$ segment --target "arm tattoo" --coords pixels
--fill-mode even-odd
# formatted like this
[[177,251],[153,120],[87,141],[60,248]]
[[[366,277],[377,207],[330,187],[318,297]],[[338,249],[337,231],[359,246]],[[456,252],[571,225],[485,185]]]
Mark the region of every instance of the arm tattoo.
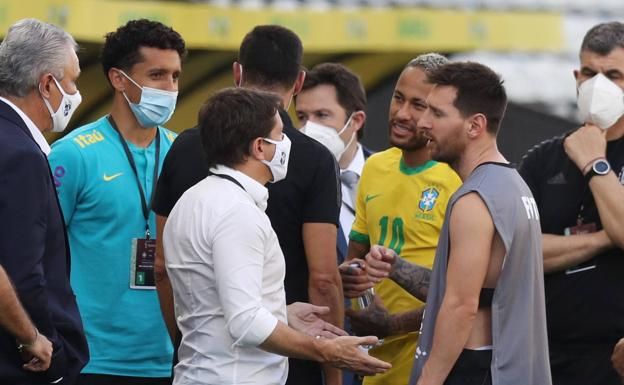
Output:
[[400,286],[421,301],[425,302],[427,297],[430,280],[431,270],[415,264],[410,263],[397,256],[390,278]]
[[392,329],[396,334],[403,334],[420,330],[420,328],[424,312],[424,305],[422,307],[409,311],[402,313],[397,314],[393,316],[395,325]]

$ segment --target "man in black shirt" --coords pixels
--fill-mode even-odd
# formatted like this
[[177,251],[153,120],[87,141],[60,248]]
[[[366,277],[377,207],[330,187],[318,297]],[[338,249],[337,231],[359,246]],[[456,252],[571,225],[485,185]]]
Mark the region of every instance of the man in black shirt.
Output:
[[[336,239],[341,199],[337,174],[337,166],[332,154],[319,143],[294,129],[286,111],[279,112],[284,125],[284,133],[290,138],[292,145],[287,178],[283,181],[268,186],[269,198],[266,212],[277,235],[286,260],[285,290],[288,304],[295,302],[307,302],[330,307],[331,311],[326,320],[337,326],[342,326],[344,316],[342,286],[336,263]],[[292,98],[301,88],[306,74],[301,70],[302,54],[301,40],[292,32],[279,26],[260,26],[253,29],[244,39],[240,48],[238,61],[233,64],[234,82],[239,86],[261,89],[275,92],[282,98],[284,109],[288,108]],[[206,160],[203,154],[198,129],[190,129],[181,134],[174,143],[164,163],[152,208],[156,211],[159,240],[167,216],[181,195],[208,174]],[[164,258],[160,247],[155,268],[156,281],[163,314],[171,335],[176,335],[171,289],[165,269]],[[315,362],[291,359],[288,380],[290,384],[320,384],[322,380],[321,366]],[[341,372],[335,368],[323,367],[325,385],[341,384]]]
[[586,124],[572,133],[543,142],[526,153],[519,170],[531,189],[538,206],[542,225],[547,319],[551,369],[554,385],[621,385],[621,380],[612,365],[611,359],[616,343],[624,334],[624,222],[624,91],[624,23],[613,22],[596,25],[585,35],[580,52],[581,69],[574,72],[579,92],[579,110]]

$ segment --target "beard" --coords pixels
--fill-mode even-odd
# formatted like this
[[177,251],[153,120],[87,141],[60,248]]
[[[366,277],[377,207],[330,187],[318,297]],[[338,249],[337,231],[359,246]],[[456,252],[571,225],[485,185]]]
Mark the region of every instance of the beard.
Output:
[[424,135],[423,131],[416,127],[412,128],[411,131],[413,134],[411,138],[407,139],[399,138],[395,138],[392,134],[392,126],[393,122],[391,121],[389,125],[390,129],[389,141],[391,145],[405,151],[414,151],[419,150],[427,146],[428,139]]
[[429,146],[431,158],[436,161],[446,163],[452,166],[458,164],[460,158],[463,151],[464,147],[460,142],[454,142],[446,143],[441,146],[438,142],[433,141]]

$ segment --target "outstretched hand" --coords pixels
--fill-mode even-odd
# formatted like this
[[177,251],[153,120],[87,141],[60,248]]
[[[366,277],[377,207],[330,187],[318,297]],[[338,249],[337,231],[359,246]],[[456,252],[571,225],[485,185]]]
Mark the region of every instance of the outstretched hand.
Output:
[[318,306],[307,303],[297,302],[287,306],[288,320],[289,326],[298,331],[313,337],[319,336],[328,339],[332,339],[340,336],[344,336],[348,335],[345,331],[328,322],[324,321],[320,316],[329,314],[330,308],[326,306]]
[[362,337],[347,336],[339,337],[330,341],[319,341],[319,343],[327,344],[323,350],[325,361],[338,368],[352,371],[361,375],[373,375],[385,372],[392,367],[390,364],[368,355],[361,346],[370,346],[378,343],[378,338],[373,336]]

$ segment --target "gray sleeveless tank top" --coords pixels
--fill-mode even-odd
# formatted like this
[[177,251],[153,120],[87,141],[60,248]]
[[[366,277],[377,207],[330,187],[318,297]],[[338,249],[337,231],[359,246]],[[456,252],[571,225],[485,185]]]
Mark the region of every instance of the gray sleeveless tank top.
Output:
[[492,338],[493,350],[491,368],[493,385],[551,385],[546,324],[542,255],[542,237],[537,206],[530,190],[513,167],[500,163],[485,163],[478,166],[450,200],[438,243],[427,302],[414,364],[409,383],[411,385],[416,383],[431,350],[436,320],[445,293],[449,246],[449,218],[455,202],[464,195],[473,192],[477,192],[488,208],[496,229],[504,244],[506,251],[501,273],[497,282],[492,303]]

